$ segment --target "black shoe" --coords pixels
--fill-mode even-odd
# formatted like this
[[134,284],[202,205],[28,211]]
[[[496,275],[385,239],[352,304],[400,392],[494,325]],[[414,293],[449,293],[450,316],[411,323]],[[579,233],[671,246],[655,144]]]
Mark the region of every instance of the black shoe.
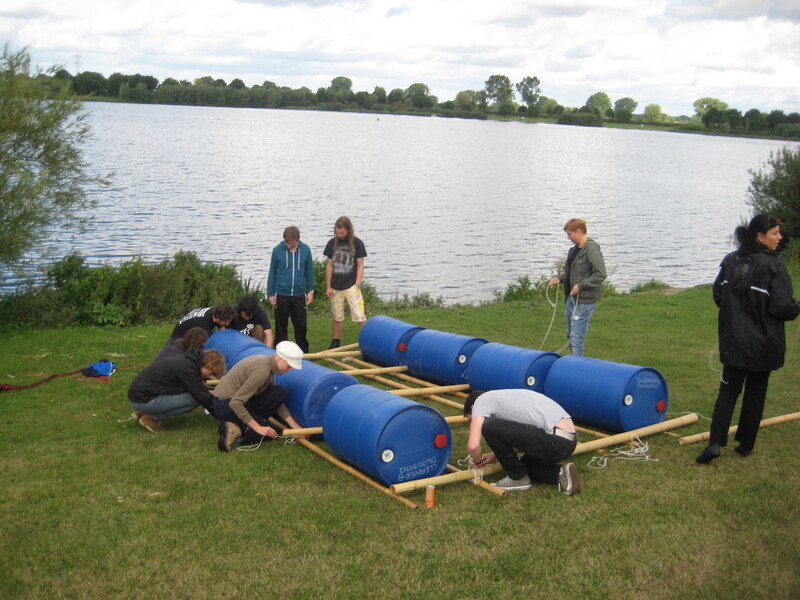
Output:
[[241,436],[242,434],[241,428],[236,424],[222,421],[218,428],[219,435],[218,446],[219,451],[228,452],[235,448],[236,442]]
[[751,455],[752,453],[752,448],[750,449],[745,449],[741,444],[734,448],[734,451],[742,457],[747,457]]
[[329,349],[335,349],[340,347],[340,340],[338,339],[333,339],[330,344],[328,348]]
[[696,458],[696,462],[700,464],[708,464],[714,459],[720,457],[720,448],[718,444],[713,444],[705,448],[701,454]]

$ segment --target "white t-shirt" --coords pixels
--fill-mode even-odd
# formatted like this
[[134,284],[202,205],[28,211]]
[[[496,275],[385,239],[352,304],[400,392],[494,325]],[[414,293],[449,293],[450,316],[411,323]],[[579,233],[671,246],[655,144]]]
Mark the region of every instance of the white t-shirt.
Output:
[[479,396],[473,405],[472,412],[473,417],[477,416],[498,418],[534,426],[550,432],[560,420],[566,418],[572,418],[560,405],[543,394],[528,389],[505,389],[488,391]]

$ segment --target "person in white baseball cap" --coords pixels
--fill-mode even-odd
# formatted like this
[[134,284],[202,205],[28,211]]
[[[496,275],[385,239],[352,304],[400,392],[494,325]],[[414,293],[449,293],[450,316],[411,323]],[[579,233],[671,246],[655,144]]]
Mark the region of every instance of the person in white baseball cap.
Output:
[[275,350],[277,356],[289,364],[292,369],[302,369],[303,351],[296,343],[289,341],[282,341],[277,344]]

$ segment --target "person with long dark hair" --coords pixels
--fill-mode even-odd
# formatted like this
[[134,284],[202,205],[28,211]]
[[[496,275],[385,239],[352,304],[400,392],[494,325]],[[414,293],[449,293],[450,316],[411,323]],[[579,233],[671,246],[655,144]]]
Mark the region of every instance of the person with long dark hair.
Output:
[[800,314],[800,303],[794,299],[791,279],[777,251],[782,238],[779,218],[761,214],[752,218],[747,226],[739,226],[734,232],[740,247],[725,257],[713,286],[713,300],[719,308],[718,321],[719,350],[723,371],[711,423],[709,444],[696,459],[696,463],[705,464],[720,456],[722,446],[726,446],[729,427],[738,397],[744,388],[740,418],[735,437],[739,444],[734,450],[744,458],[752,453],[763,412],[770,373],[783,366],[785,353],[785,322],[793,320]]
[[326,258],[326,295],[331,299],[332,319],[332,339],[329,349],[339,348],[345,312],[345,302],[349,307],[352,320],[361,327],[367,321],[361,288],[364,274],[364,260],[367,255],[364,244],[355,234],[352,222],[348,217],[343,216],[336,220],[334,227],[334,235],[328,242],[323,253]]

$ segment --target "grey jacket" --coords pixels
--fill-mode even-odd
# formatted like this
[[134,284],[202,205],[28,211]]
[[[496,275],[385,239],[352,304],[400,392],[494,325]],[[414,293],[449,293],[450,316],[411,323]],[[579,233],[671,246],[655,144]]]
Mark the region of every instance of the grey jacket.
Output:
[[565,293],[568,297],[574,284],[578,284],[580,288],[578,299],[578,304],[597,302],[602,296],[602,284],[607,276],[604,262],[600,247],[594,240],[588,238],[582,248],[576,245],[569,250],[563,273],[559,277],[564,286]]

